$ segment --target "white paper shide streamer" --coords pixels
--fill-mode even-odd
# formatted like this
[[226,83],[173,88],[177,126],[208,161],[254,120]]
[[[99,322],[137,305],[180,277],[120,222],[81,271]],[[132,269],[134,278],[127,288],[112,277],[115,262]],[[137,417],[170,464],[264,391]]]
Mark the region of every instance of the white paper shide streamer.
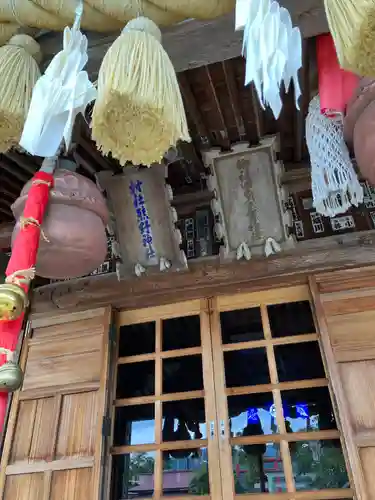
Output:
[[95,88],[89,80],[87,72],[83,70],[88,60],[87,49],[88,44],[86,36],[80,32],[80,20],[83,10],[82,1],[77,8],[75,22],[73,28],[65,27],[63,38],[63,49],[54,57],[44,73],[39,79],[35,85],[29,110],[20,142],[21,147],[31,154],[44,157],[53,157],[64,139],[66,149],[69,149],[74,122],[78,113],[83,112],[88,104],[96,98],[97,93]]
[[253,82],[256,89],[260,104],[264,108],[269,105],[276,119],[279,117],[282,107],[282,101],[280,95],[280,88],[283,81],[288,93],[292,79],[294,84],[295,102],[297,109],[299,109],[298,101],[301,93],[298,77],[298,72],[302,65],[302,37],[298,27],[293,27],[289,12],[276,1],[268,0],[237,0],[236,9],[236,30],[244,29],[244,34],[242,54],[246,59],[246,67],[245,86]]
[[363,202],[363,190],[359,182],[346,146],[343,133],[343,120],[341,115],[329,118],[321,114],[319,96],[315,96],[310,102],[308,115],[306,119],[306,140],[310,156],[311,166],[313,205],[317,212],[325,216],[332,217],[340,213],[345,213],[352,205],[356,206]]

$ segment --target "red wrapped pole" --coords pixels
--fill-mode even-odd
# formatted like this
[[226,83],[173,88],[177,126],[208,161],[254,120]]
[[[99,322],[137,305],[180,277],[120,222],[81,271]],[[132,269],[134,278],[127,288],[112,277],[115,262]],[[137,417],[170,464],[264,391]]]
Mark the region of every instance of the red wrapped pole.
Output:
[[[49,190],[53,185],[53,174],[42,171],[38,171],[33,178],[32,185],[28,195],[22,220],[21,219],[22,228],[13,244],[12,253],[6,271],[6,282],[21,287],[28,294],[30,282],[33,277],[35,267],[40,235],[41,231],[40,227],[48,204]],[[16,319],[10,320],[3,318],[0,322],[0,349],[10,351],[12,354],[16,349],[24,318],[24,310],[21,315]],[[6,415],[8,400],[8,392],[0,392],[0,432],[2,432]],[[5,354],[0,354],[0,366],[4,365],[8,358]]]
[[358,84],[359,80],[358,76],[341,68],[339,64],[333,39],[330,34],[318,35],[316,41],[318,74],[319,84],[319,93],[321,109],[321,113],[329,117],[332,117],[338,114],[344,114],[347,104]]

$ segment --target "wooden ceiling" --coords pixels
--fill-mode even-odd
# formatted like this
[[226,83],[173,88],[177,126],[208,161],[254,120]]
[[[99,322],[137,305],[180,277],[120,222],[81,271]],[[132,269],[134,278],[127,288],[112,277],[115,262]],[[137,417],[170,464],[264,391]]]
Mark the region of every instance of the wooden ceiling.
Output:
[[[169,166],[169,181],[174,189],[176,206],[182,206],[188,199],[194,205],[205,192],[205,171],[201,158],[201,151],[206,148],[219,147],[229,151],[231,144],[241,141],[246,141],[251,145],[257,144],[262,137],[278,133],[280,137],[280,159],[285,162],[286,169],[308,167],[308,156],[304,136],[304,120],[311,94],[315,87],[315,46],[314,39],[303,40],[304,66],[300,73],[300,80],[303,93],[300,102],[301,111],[295,109],[293,88],[288,94],[283,95],[283,109],[280,117],[276,122],[269,109],[263,110],[260,106],[253,87],[244,87],[245,61],[240,57],[181,72],[178,76],[192,138],[192,144],[183,143],[179,145],[177,157]],[[13,221],[11,205],[17,197],[24,184],[41,165],[42,159],[12,151],[0,156],[0,224]],[[78,172],[94,179],[95,173],[104,169],[111,170],[115,173],[122,171],[116,162],[100,154],[91,140],[89,128],[82,119],[72,155],[79,167]]]

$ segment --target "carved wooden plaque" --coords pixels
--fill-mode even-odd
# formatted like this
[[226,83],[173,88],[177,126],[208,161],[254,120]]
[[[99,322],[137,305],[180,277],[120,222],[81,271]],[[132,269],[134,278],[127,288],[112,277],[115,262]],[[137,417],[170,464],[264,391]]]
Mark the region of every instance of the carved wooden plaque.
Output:
[[98,182],[101,188],[106,191],[109,204],[112,209],[116,222],[117,239],[119,243],[121,262],[119,272],[121,278],[130,277],[135,275],[140,276],[147,272],[154,271],[164,272],[169,270],[176,271],[187,268],[187,262],[184,252],[180,250],[181,234],[175,226],[177,215],[175,209],[171,206],[172,190],[166,183],[166,167],[162,165],[154,165],[150,168],[126,167],[121,175],[105,171],[98,174]]
[[276,160],[276,152],[277,144],[276,137],[264,139],[258,147],[250,147],[246,144],[236,144],[229,153],[223,153],[218,150],[213,150],[203,153],[203,159],[211,174],[208,179],[208,188],[216,194],[211,206],[217,221],[216,228],[217,235],[223,238],[224,244],[221,248],[221,257],[226,259],[241,258],[250,259],[252,255],[269,255],[293,246],[294,241],[288,234],[287,228],[290,224],[290,214],[283,209],[287,195],[279,185],[279,177],[281,170],[281,165]]

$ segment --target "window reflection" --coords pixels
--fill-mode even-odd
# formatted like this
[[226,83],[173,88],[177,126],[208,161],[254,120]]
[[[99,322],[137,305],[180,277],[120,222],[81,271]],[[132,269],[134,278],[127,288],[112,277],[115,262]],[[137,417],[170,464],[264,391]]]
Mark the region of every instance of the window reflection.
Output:
[[295,390],[283,391],[282,396],[283,410],[288,432],[307,432],[333,429],[337,428],[328,388],[326,387],[321,387],[317,388],[310,388]]
[[232,457],[235,487],[236,494],[257,493],[276,493],[286,491],[286,485],[279,445],[275,443],[266,443],[268,444],[246,445],[237,445],[232,447]]
[[162,339],[163,351],[182,349],[201,346],[200,329],[200,316],[189,316],[187,317],[181,317],[163,320],[162,327]]
[[298,301],[300,302],[285,303],[267,306],[272,336],[278,338],[287,336],[291,336],[314,333],[315,329],[310,303],[307,301]]
[[318,342],[312,341],[314,342],[299,343],[295,344],[275,346],[274,349],[278,372],[279,380],[280,382],[304,380],[319,378],[325,378],[325,373],[319,346]]
[[272,434],[277,432],[277,428],[274,416],[274,406],[272,394],[246,394],[248,395],[228,396],[228,410],[230,418],[230,431],[232,437],[263,435]]
[[210,493],[209,483],[208,462],[208,453],[207,448],[198,449],[195,454],[188,457],[183,457],[179,458],[178,452],[182,450],[170,450],[168,456],[164,458],[163,465],[163,495],[184,496],[184,495],[197,496],[206,495]]
[[118,455],[113,457],[112,479],[111,483],[112,487],[112,492],[111,496],[112,500],[123,500],[133,498],[149,498],[153,497],[154,489],[155,452],[139,452],[122,455]]
[[222,341],[223,344],[227,344],[250,341],[260,340],[264,339],[263,327],[262,322],[260,308],[253,308],[231,311],[221,312],[220,314]]
[[270,382],[266,350],[265,348],[256,348],[254,349],[248,349],[224,352],[224,363],[225,371],[226,387],[239,387],[266,384]]
[[119,346],[119,357],[121,357],[137,355],[153,353],[155,350],[155,322],[149,322],[147,323],[128,325],[124,325],[120,327]]
[[163,431],[162,433],[163,441],[187,441],[203,439],[207,439],[207,428],[205,420],[205,411],[204,398],[199,399],[193,399],[185,401],[176,401],[163,403]]
[[155,443],[155,409],[154,404],[147,404],[145,405],[127,406],[115,408],[114,434],[113,443],[114,446],[120,446],[146,444]]
[[186,392],[198,390],[203,390],[203,378],[202,359],[201,355],[194,355],[190,356],[178,357],[163,360],[163,392],[164,394],[180,392]]
[[348,488],[350,487],[344,458],[339,440],[323,440],[321,441],[309,441],[290,443],[290,447],[292,459],[293,471],[297,490],[316,490],[325,489]]
[[146,396],[154,394],[155,388],[155,361],[147,361],[145,362],[140,362],[118,365],[117,385],[116,394],[117,399]]

